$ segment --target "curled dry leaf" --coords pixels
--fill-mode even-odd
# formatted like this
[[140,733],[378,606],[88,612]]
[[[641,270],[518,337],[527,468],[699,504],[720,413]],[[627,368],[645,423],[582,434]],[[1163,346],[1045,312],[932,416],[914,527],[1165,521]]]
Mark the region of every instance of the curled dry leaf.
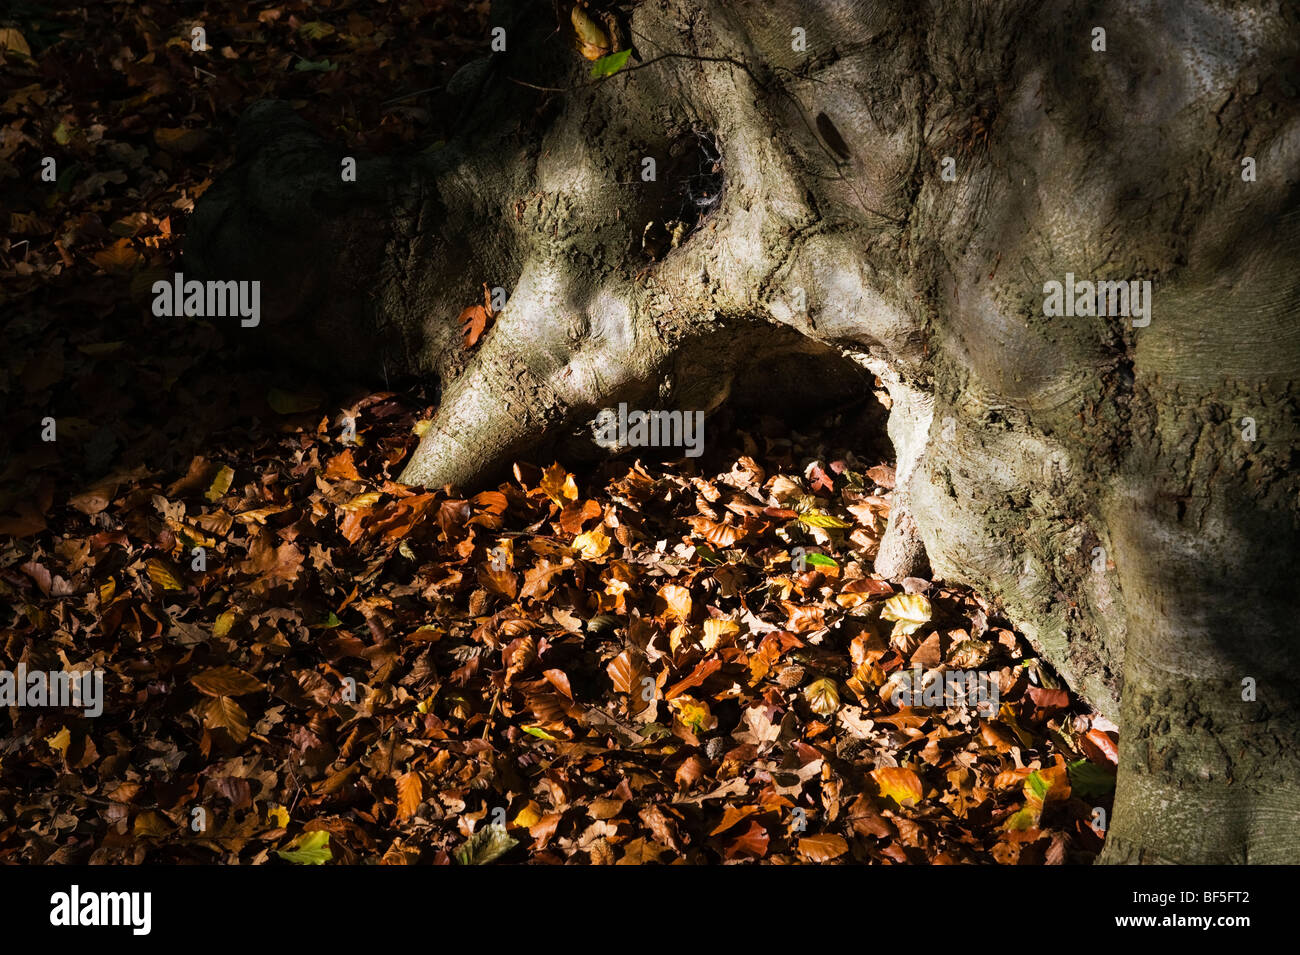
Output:
[[839,691],[834,681],[828,678],[823,678],[809,685],[804,692],[805,699],[811,710],[821,716],[828,716],[832,714],[838,709],[840,701]]
[[703,537],[711,544],[717,547],[727,548],[731,547],[744,536],[744,529],[735,527],[703,517],[696,516],[688,518],[688,522],[692,527],[697,535]]
[[896,622],[891,637],[909,636],[930,620],[932,615],[932,607],[928,598],[921,594],[899,594],[887,599],[880,618]]
[[595,560],[603,556],[608,552],[611,542],[609,537],[603,533],[602,529],[598,527],[591,531],[578,535],[573,542],[573,548],[578,551],[584,560]]

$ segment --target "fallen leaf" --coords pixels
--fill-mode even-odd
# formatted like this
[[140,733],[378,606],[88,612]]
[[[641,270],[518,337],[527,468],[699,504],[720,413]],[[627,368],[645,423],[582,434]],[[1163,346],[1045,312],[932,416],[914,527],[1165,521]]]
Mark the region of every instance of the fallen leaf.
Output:
[[411,818],[416,814],[423,799],[423,786],[421,777],[418,772],[407,772],[398,778],[397,782],[398,806],[397,818],[402,821]]
[[478,342],[489,326],[491,316],[487,308],[482,305],[473,305],[463,310],[458,317],[458,322],[462,327],[465,349],[473,348]]
[[884,767],[872,770],[871,775],[876,782],[882,794],[893,799],[901,806],[909,802],[917,803],[923,796],[923,786],[919,776],[913,770],[902,767]]
[[213,697],[246,695],[264,690],[264,684],[248,673],[232,666],[223,666],[202,671],[189,679],[191,684],[204,693]]
[[886,601],[880,615],[882,619],[896,621],[891,637],[909,636],[930,620],[932,615],[932,607],[928,598],[921,594],[897,594]]
[[277,855],[289,862],[302,865],[321,865],[331,860],[332,856],[329,844],[330,838],[329,832],[322,830],[315,830],[304,834],[292,841],[286,849],[277,850]]
[[848,844],[841,836],[830,834],[819,834],[801,838],[798,843],[798,850],[810,861],[816,863],[822,863],[839,857],[848,851]]
[[518,844],[518,840],[509,835],[504,826],[498,825],[489,825],[476,831],[456,853],[455,860],[459,865],[486,865],[501,857]]

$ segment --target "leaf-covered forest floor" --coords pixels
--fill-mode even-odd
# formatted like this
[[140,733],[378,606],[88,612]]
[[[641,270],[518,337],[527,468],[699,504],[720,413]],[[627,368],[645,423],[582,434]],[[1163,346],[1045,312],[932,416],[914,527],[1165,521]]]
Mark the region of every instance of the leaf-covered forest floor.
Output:
[[[104,670],[104,713],[11,705],[0,709],[0,860],[11,862],[805,862],[1088,862],[1100,848],[1097,808],[1109,813],[1116,733],[1065,691],[992,605],[964,590],[925,580],[879,581],[870,560],[888,517],[892,467],[836,442],[836,422],[741,420],[696,461],[616,459],[574,475],[552,462],[521,463],[497,489],[462,498],[394,483],[434,406],[417,383],[396,392],[294,376],[204,322],[153,318],[149,286],[174,270],[193,202],[232,159],[238,112],[261,97],[289,99],[329,134],[369,152],[409,149],[445,133],[435,97],[403,95],[437,86],[485,47],[486,5],[428,1],[59,4],[19,0],[0,18],[1,386],[6,422],[0,437],[0,670]],[[1001,700],[989,716],[963,706],[895,707],[888,697],[914,666],[996,672]],[[43,156],[56,157],[57,183],[40,181]],[[209,51],[191,50],[192,26],[205,27]]]

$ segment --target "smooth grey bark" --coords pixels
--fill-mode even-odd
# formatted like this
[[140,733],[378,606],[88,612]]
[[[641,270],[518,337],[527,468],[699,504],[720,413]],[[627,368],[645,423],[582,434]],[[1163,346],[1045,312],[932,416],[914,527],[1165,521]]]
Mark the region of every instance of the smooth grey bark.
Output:
[[[1291,4],[1200,1],[951,3],[658,1],[636,4],[630,26],[643,62],[610,79],[591,81],[543,4],[500,10],[510,46],[457,75],[467,121],[455,139],[418,157],[361,161],[358,183],[339,182],[339,153],[273,103],[249,112],[237,166],[202,198],[193,220],[186,267],[221,278],[261,278],[270,290],[263,334],[351,365],[441,377],[443,404],[403,477],[410,483],[470,485],[607,406],[707,408],[760,379],[786,407],[800,380],[787,358],[800,351],[825,369],[826,392],[868,391],[877,375],[892,399],[888,430],[898,455],[897,503],[877,567],[897,578],[927,556],[935,574],[991,594],[1070,684],[1121,725],[1121,776],[1104,861],[1300,862],[1300,770],[1292,561],[1300,550],[1295,452],[1299,348],[1300,16]],[[682,206],[673,176],[642,182],[644,156],[678,176],[703,136],[719,145],[725,187],[715,210],[677,247],[651,262],[642,249],[647,223],[666,223]],[[1153,282],[1152,320],[1044,314],[1044,282],[1078,278]],[[509,289],[510,301],[479,348],[466,358],[454,319],[485,283]]]

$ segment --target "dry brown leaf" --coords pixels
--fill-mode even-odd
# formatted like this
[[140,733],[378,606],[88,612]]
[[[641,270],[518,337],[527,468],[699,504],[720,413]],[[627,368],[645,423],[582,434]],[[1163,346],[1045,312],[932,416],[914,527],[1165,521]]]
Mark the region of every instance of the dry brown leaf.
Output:
[[744,536],[744,530],[727,524],[711,520],[704,517],[694,516],[687,519],[696,534],[703,537],[711,544],[717,547],[727,548],[731,547]]
[[397,782],[398,808],[398,821],[403,821],[412,817],[416,814],[423,799],[423,786],[421,777],[418,772],[407,772],[398,778]]
[[684,622],[688,622],[692,613],[693,603],[690,591],[680,585],[672,584],[666,584],[657,592],[667,606],[666,614],[671,618]]
[[810,861],[816,863],[822,863],[839,857],[848,851],[848,844],[841,836],[830,834],[818,834],[801,838],[798,843],[798,850]]
[[458,322],[462,327],[465,349],[473,348],[485,332],[492,317],[488,309],[481,305],[473,305],[463,310],[458,317]]
[[639,699],[643,688],[642,680],[647,675],[643,658],[637,651],[625,650],[608,664],[606,669],[616,691]]
[[230,697],[250,694],[264,690],[264,684],[249,673],[231,666],[206,669],[190,678],[191,684],[205,694],[215,697]]
[[243,743],[249,735],[249,726],[247,714],[235,700],[227,696],[218,696],[208,702],[205,712],[205,724],[210,728],[221,728],[226,730],[235,743]]

